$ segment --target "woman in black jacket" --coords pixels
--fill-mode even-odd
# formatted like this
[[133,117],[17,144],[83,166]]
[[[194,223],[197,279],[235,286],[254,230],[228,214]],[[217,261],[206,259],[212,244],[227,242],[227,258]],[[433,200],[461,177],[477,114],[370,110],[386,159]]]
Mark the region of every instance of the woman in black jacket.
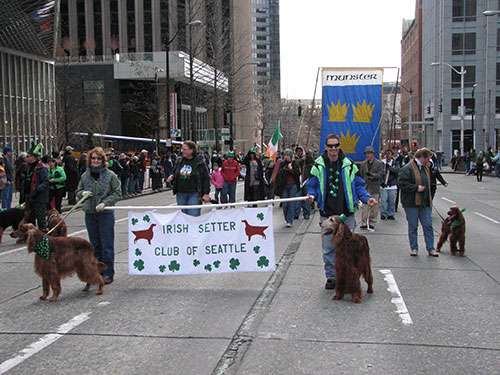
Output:
[[264,173],[262,164],[261,159],[257,157],[255,150],[252,147],[248,152],[244,159],[242,163],[246,166],[246,170],[244,192],[244,201],[255,201],[259,200],[264,199],[265,195]]
[[[182,146],[182,157],[178,158],[175,165],[173,173],[166,179],[167,183],[172,182],[173,188],[173,194],[176,195],[178,205],[198,205],[202,202],[210,203],[210,175],[204,159],[198,156],[196,143],[187,139]],[[183,209],[182,212],[192,216],[200,216],[201,212],[201,208]]]

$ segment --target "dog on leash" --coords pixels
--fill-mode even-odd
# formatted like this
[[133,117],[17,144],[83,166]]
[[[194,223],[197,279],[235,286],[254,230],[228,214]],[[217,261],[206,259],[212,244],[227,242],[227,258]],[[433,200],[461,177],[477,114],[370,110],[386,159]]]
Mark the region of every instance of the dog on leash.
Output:
[[34,267],[37,274],[42,278],[43,294],[39,299],[46,300],[50,293],[50,288],[54,294],[47,300],[52,301],[56,301],[61,292],[61,279],[76,273],[80,280],[87,283],[83,290],[87,292],[92,284],[98,284],[97,296],[103,294],[104,282],[103,278],[100,273],[106,269],[106,265],[98,261],[94,256],[94,248],[91,243],[84,239],[73,237],[51,237],[46,235],[32,224],[22,224],[20,229],[28,233],[27,246],[29,253],[35,253]]
[[[458,252],[460,256],[465,256],[465,229],[466,231],[465,220],[462,211],[458,206],[452,206],[448,212],[448,216],[442,223],[440,237],[436,249],[439,252],[449,236],[451,254],[454,255]],[[458,242],[458,248],[456,247]]]
[[53,237],[67,237],[67,227],[65,222],[58,211],[54,208],[46,211],[47,219],[47,226],[49,233],[54,227],[58,227],[49,234]]
[[370,265],[371,261],[368,242],[365,236],[352,233],[348,226],[344,223],[341,217],[334,215],[319,224],[325,231],[322,235],[333,235],[332,242],[336,245],[335,250],[335,264],[334,264],[336,275],[335,294],[332,299],[337,300],[343,299],[344,295],[348,293],[352,294],[352,302],[357,303],[361,303],[361,287],[360,278],[362,275],[368,286],[367,293],[373,293],[373,277]]
[[3,233],[6,228],[10,227],[14,228],[12,229],[17,231],[19,224],[26,222],[28,217],[29,217],[29,213],[27,213],[27,209],[20,207],[14,207],[16,208],[11,208],[0,211],[0,244],[2,241]]

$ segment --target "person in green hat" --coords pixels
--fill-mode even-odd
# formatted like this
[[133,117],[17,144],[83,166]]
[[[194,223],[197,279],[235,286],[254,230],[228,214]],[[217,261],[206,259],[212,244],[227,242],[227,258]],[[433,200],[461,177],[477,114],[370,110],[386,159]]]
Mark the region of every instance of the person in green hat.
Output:
[[65,182],[67,177],[63,168],[59,166],[54,158],[49,158],[47,163],[49,167],[49,180],[50,184],[49,197],[49,204],[47,205],[47,209],[50,209],[52,200],[54,198],[55,205],[55,209],[60,213],[62,213],[62,200],[65,193]]
[[25,188],[26,200],[30,209],[30,215],[28,221],[33,224],[38,226],[38,228],[42,230],[47,228],[46,219],[46,208],[49,201],[49,188],[50,184],[49,179],[49,171],[40,160],[40,155],[44,146],[41,143],[37,144],[32,139],[30,148],[27,152],[26,161],[28,165],[24,189]]

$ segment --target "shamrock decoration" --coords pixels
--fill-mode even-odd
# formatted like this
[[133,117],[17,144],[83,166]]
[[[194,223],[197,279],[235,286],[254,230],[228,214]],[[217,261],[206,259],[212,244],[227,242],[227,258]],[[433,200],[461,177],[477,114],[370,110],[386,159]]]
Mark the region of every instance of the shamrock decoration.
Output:
[[236,270],[237,268],[240,264],[239,260],[235,258],[231,258],[229,264],[230,262],[230,267],[232,270]]
[[138,256],[142,255],[142,253],[139,248],[136,248],[135,251],[135,255]]
[[149,222],[150,222],[150,218],[149,215],[145,215],[143,218],[144,221]]
[[136,268],[140,271],[142,271],[144,268],[144,261],[141,259],[137,260],[136,260],[133,265],[134,265],[134,268]]
[[210,264],[206,264],[208,265],[205,265],[204,269],[209,272],[213,271],[212,270],[212,266]]
[[262,221],[264,220],[264,215],[261,211],[261,213],[259,213],[256,215],[259,220]]
[[261,256],[257,262],[257,265],[262,268],[264,267],[268,267],[269,265],[269,260],[264,256]]
[[165,265],[160,265],[159,267],[159,271],[163,273],[165,271],[166,267]]
[[137,224],[138,220],[137,218],[132,218],[131,223],[132,221],[132,225],[133,225]]
[[169,270],[173,272],[181,270],[180,269],[180,265],[176,260],[172,260],[168,266]]
[[260,246],[255,246],[253,249],[253,250],[257,255],[260,251]]
[[196,259],[193,260],[193,264],[196,268],[199,264],[200,266],[200,261]]
[[217,262],[216,260],[213,264],[215,268],[219,268],[219,267],[221,263],[218,259]]

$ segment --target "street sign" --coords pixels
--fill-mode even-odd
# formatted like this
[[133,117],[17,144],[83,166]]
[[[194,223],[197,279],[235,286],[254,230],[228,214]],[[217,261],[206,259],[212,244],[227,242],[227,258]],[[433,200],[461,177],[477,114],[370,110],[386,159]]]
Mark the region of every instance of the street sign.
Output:
[[181,137],[181,129],[171,129],[171,137]]

